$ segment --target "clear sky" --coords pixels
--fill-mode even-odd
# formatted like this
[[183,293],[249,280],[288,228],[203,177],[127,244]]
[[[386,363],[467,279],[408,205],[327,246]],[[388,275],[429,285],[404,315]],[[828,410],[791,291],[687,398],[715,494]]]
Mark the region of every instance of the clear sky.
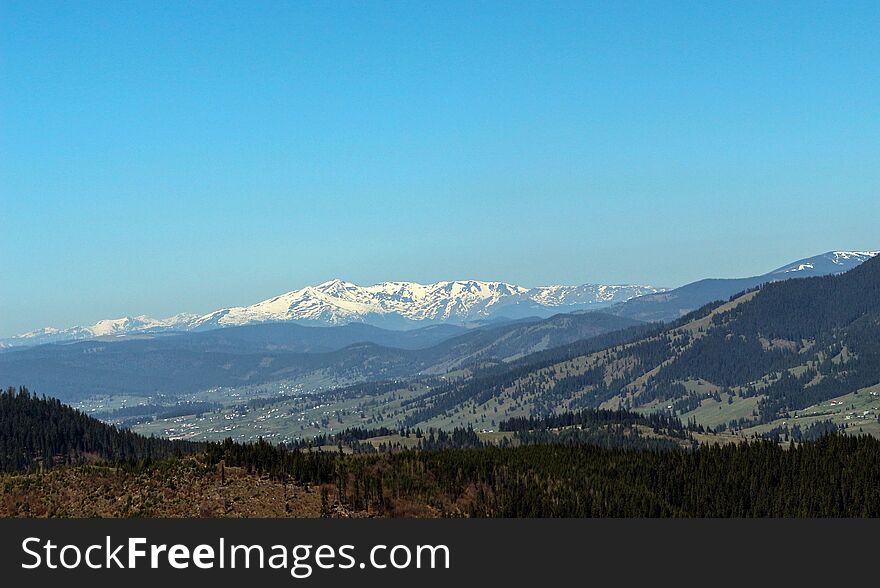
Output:
[[837,248],[880,249],[880,2],[363,2],[0,2],[0,337],[47,325],[60,327],[143,313],[158,316],[244,304],[337,276],[360,284],[387,280],[498,279],[530,286],[554,283],[647,283],[672,287],[701,277],[755,275],[796,259]]

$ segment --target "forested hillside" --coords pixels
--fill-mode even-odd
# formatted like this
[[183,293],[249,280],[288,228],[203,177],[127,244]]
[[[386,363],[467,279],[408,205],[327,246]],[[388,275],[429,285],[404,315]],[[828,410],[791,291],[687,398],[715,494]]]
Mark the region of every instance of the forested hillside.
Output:
[[[713,303],[666,327],[641,327],[604,336],[605,347],[593,347],[602,337],[523,358],[509,368],[477,371],[472,376],[435,386],[425,396],[413,402],[404,422],[411,426],[457,414],[512,416],[550,414],[585,407],[637,408],[640,411],[673,411],[684,419],[695,418],[718,428],[742,428],[776,424],[781,419],[807,418],[805,426],[814,422],[809,419],[836,418],[835,422],[858,423],[860,430],[877,428],[877,409],[872,399],[880,399],[880,259],[875,258],[844,274],[772,283],[722,302]],[[834,408],[819,405],[835,398],[862,394],[856,403],[850,396]]]
[[760,442],[682,450],[652,451],[602,448],[594,445],[536,445],[513,448],[397,452],[375,456],[343,457],[320,453],[287,452],[268,445],[210,444],[207,453],[209,463],[240,466],[276,478],[290,477],[301,482],[326,485],[323,497],[326,513],[331,503],[356,511],[369,511],[380,515],[546,517],[723,517],[880,516],[880,441],[867,437],[850,438],[834,435],[785,450],[773,442]]
[[9,389],[0,393],[0,471],[15,471],[100,460],[123,461],[165,458],[201,450],[202,445],[157,438],[147,438],[128,431],[122,431],[64,405],[56,399],[39,398],[29,393],[27,389]]

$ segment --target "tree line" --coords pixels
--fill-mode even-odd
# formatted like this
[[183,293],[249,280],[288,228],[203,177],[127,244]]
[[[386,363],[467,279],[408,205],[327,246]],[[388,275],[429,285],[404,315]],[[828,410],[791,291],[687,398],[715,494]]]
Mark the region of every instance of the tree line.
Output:
[[871,517],[880,516],[880,441],[870,437],[832,434],[785,449],[767,440],[721,446],[702,446],[697,449],[642,450],[581,445],[537,445],[408,451],[364,456],[330,452],[287,450],[262,442],[246,446],[230,441],[209,445],[205,454],[213,467],[239,466],[260,474],[304,484],[324,486],[324,498],[353,509],[393,516],[416,505],[431,513],[448,516],[507,517]]

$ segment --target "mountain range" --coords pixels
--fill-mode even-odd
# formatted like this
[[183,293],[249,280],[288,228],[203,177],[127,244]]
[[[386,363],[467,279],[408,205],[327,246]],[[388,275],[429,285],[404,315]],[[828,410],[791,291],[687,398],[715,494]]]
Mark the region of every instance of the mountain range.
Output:
[[471,324],[495,320],[550,316],[557,313],[604,308],[634,297],[664,291],[653,286],[584,284],[579,286],[552,286],[528,288],[502,282],[466,281],[445,281],[427,285],[410,282],[387,282],[365,287],[337,279],[289,292],[249,306],[225,308],[201,316],[183,313],[166,319],[155,319],[145,316],[103,320],[91,326],[79,326],[67,329],[44,328],[0,341],[0,346],[7,347],[130,335],[154,334],[172,331],[201,331],[220,328],[278,322],[289,322],[309,326],[342,325],[360,323],[393,329],[410,329],[438,323]]
[[438,323],[472,326],[495,320],[521,319],[526,317],[545,318],[555,314],[601,309],[619,316],[642,321],[671,321],[713,300],[726,299],[738,292],[769,282],[798,277],[811,277],[845,272],[877,254],[871,251],[833,251],[796,261],[760,276],[730,279],[704,279],[672,290],[644,285],[609,285],[551,286],[528,288],[502,282],[469,281],[446,281],[429,284],[410,282],[386,282],[370,286],[361,286],[338,279],[292,291],[249,306],[224,308],[204,315],[183,313],[164,319],[155,319],[144,315],[102,320],[90,326],[80,326],[64,329],[49,327],[0,340],[0,349],[78,340],[180,332],[195,332],[228,327],[281,322],[310,326],[344,325],[359,323],[397,330],[410,329]]

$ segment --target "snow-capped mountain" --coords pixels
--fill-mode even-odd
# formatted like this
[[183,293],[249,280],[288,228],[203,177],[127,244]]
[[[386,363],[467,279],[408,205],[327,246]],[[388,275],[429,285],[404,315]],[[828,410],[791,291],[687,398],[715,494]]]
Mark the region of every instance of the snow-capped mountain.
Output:
[[338,325],[360,322],[393,328],[402,328],[442,322],[463,323],[500,317],[548,316],[554,313],[603,307],[638,296],[664,290],[650,286],[628,285],[610,285],[552,286],[529,288],[501,282],[469,281],[446,281],[429,284],[409,282],[386,282],[369,286],[361,286],[338,279],[286,293],[250,306],[226,308],[202,316],[183,314],[161,320],[143,316],[100,321],[92,326],[65,329],[45,328],[1,341],[0,346],[7,347],[103,337],[176,331],[188,331],[271,322],[288,321],[311,325]]
[[511,318],[523,316],[589,308],[597,308],[644,294],[662,290],[651,286],[605,286],[588,284],[580,286],[553,286],[530,288],[500,282],[468,281],[445,281],[432,284],[422,284],[411,282],[386,282],[366,287],[339,280],[332,280],[319,285],[296,290],[251,306],[222,309],[195,320],[193,328],[219,327],[273,321],[296,321],[305,323],[338,325],[354,322],[366,322],[383,326],[404,326],[408,323],[456,322],[461,323],[500,316]]

